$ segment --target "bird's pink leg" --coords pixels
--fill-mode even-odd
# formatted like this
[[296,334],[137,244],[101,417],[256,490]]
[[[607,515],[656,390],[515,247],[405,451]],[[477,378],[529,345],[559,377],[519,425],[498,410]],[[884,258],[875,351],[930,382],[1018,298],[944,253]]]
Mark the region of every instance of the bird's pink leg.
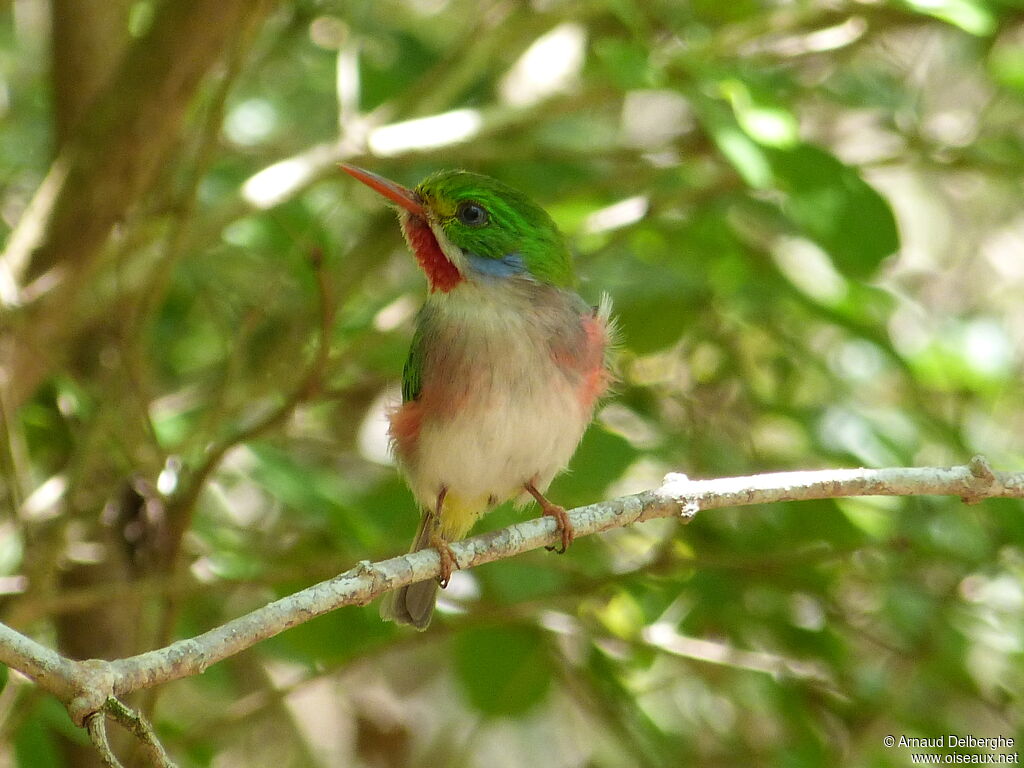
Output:
[[431,515],[431,520],[427,522],[430,527],[429,534],[429,545],[436,550],[440,559],[440,573],[438,579],[439,586],[443,589],[447,587],[453,570],[460,568],[455,555],[448,543],[441,533],[440,528],[441,514],[445,498],[447,494],[447,487],[443,486],[438,495],[435,511]]
[[[575,538],[574,528],[564,508],[551,502],[539,491],[531,481],[524,485],[525,490],[532,495],[542,509],[543,515],[554,517],[561,533],[561,548],[556,551],[560,554],[564,553]],[[554,551],[555,547],[547,547],[548,550]]]

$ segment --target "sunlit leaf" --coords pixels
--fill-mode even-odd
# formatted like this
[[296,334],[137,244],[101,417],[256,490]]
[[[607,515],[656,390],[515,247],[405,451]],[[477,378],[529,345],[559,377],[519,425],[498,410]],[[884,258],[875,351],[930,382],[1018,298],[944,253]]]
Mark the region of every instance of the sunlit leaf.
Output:
[[990,35],[995,31],[997,23],[995,15],[983,0],[903,0],[906,4],[918,12],[929,15],[956,26],[969,33],[980,36]]
[[719,87],[732,106],[738,123],[747,135],[762,145],[781,148],[791,147],[798,141],[798,125],[793,113],[780,104],[759,100],[743,82],[737,79],[731,79],[722,82]]

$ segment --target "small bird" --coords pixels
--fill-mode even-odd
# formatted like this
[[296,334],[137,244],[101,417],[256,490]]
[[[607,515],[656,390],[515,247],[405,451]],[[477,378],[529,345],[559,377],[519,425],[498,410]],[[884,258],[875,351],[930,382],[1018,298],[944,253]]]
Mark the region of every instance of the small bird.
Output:
[[569,249],[551,217],[525,195],[490,177],[461,170],[446,170],[431,175],[412,190],[356,166],[342,164],[343,170],[396,204],[403,236],[427,278],[429,293],[418,317],[403,375],[402,404],[388,414],[393,451],[423,514],[411,551],[433,547],[441,560],[440,579],[412,584],[389,594],[380,610],[383,618],[425,630],[431,619],[438,585],[444,588],[458,564],[448,543],[466,536],[476,521],[492,507],[511,498],[524,505],[532,498],[558,523],[563,553],[575,536],[566,511],[543,496],[554,477],[566,467],[593,416],[595,405],[609,384],[608,349],[613,329],[607,297],[594,309],[574,291],[575,277]]

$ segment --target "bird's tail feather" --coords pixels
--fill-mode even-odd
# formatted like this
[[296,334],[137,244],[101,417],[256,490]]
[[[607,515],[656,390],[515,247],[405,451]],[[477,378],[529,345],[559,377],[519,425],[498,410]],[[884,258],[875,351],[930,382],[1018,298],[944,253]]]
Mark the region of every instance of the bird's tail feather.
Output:
[[[412,626],[419,630],[427,629],[433,613],[438,585],[435,579],[428,580],[412,584],[391,592],[386,595],[381,605],[380,614],[383,619]],[[429,516],[423,514],[410,552],[415,552],[430,546]]]

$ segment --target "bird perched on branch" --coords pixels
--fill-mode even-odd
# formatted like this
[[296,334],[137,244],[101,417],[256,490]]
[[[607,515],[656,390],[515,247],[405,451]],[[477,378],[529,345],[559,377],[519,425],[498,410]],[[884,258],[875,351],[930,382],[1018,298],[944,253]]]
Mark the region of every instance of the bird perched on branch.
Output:
[[432,547],[439,553],[440,579],[413,584],[389,594],[381,608],[382,617],[423,629],[430,623],[438,585],[445,587],[457,563],[448,543],[466,536],[477,519],[495,505],[513,498],[524,504],[532,498],[559,526],[563,553],[575,536],[565,510],[543,496],[554,477],[566,467],[593,415],[595,405],[609,383],[607,355],[612,328],[608,300],[592,308],[576,293],[572,259],[561,234],[547,212],[522,194],[493,178],[460,170],[438,172],[411,190],[363,169],[343,164],[342,169],[396,204],[403,235],[428,280],[429,294],[420,312],[403,376],[403,403],[389,414],[392,447],[423,514],[411,551]]

